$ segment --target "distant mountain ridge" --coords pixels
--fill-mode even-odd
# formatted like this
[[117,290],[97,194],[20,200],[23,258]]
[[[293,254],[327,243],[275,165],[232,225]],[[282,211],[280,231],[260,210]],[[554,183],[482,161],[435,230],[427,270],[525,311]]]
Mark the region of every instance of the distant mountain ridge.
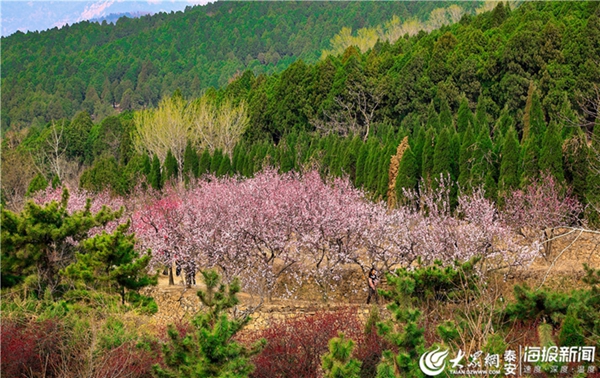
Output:
[[102,23],[104,20],[105,22],[115,24],[120,17],[134,18],[139,18],[143,16],[150,15],[154,14],[150,12],[138,11],[135,12],[116,13],[112,13],[102,17],[90,19],[89,21],[91,22]]

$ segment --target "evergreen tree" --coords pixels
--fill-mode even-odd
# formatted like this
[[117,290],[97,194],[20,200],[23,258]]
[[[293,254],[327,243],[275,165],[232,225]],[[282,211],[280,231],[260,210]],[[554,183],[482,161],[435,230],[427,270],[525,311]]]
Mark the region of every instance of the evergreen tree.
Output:
[[452,115],[448,102],[444,99],[441,103],[440,114],[439,118],[440,122],[440,128],[442,129],[446,128],[449,130],[455,130],[455,127],[454,127]]
[[192,147],[189,141],[184,152],[183,171],[183,176],[186,183],[189,183],[192,178],[196,176],[199,168],[199,159],[196,150]]
[[416,189],[419,176],[418,168],[414,154],[410,146],[405,151],[400,162],[395,184],[396,196],[399,204],[403,203],[404,196],[403,189],[409,190]]
[[596,227],[600,226],[600,118],[597,118],[594,127],[592,137],[592,142],[588,152],[589,170],[587,176],[587,191],[586,198],[589,205],[586,214],[587,218],[591,225]]
[[458,133],[462,135],[468,129],[469,125],[474,126],[474,118],[472,113],[469,107],[467,98],[463,96],[460,103],[457,115],[457,129]]
[[170,149],[167,153],[164,163],[164,174],[163,178],[164,182],[173,181],[177,180],[178,176],[178,166],[177,162]]
[[473,152],[476,146],[475,139],[472,128],[469,124],[462,138],[459,154],[459,171],[458,182],[461,189],[469,192],[471,189],[471,169],[473,165]]
[[230,175],[231,171],[231,165],[229,157],[226,153],[222,159],[219,167],[216,173],[217,176],[220,177],[228,175]]
[[426,181],[431,182],[434,163],[434,158],[436,139],[436,134],[434,128],[429,128],[425,134],[423,150],[422,157],[422,168],[421,175]]
[[493,134],[495,141],[500,141],[506,134],[510,128],[515,126],[514,120],[509,113],[508,106],[505,106],[501,112],[499,118],[494,127]]
[[210,152],[206,149],[205,149],[202,154],[200,158],[199,164],[198,166],[197,177],[200,177],[205,174],[209,172],[211,165],[212,160],[211,159]]
[[486,98],[482,95],[480,95],[478,101],[476,108],[475,115],[475,122],[476,128],[473,130],[478,134],[484,131],[490,134],[489,125],[489,120],[487,112]]
[[490,198],[495,192],[495,184],[491,183],[494,181],[495,158],[493,154],[493,145],[488,132],[484,129],[479,134],[476,141],[476,147],[472,154],[473,162],[471,173],[471,178],[472,188],[483,187],[486,191],[486,197]]
[[539,165],[540,172],[551,174],[558,182],[564,182],[563,162],[561,130],[556,122],[550,122],[550,124],[544,135],[542,142],[542,146],[540,154]]
[[440,128],[440,119],[438,113],[436,112],[435,107],[433,102],[432,100],[428,108],[427,119],[426,129],[430,129],[431,127],[434,131],[438,131]]
[[4,208],[1,211],[1,256],[2,260],[1,269],[2,286],[12,285],[24,282],[40,299],[47,290],[52,295],[58,294],[62,284],[62,277],[58,272],[71,263],[78,244],[87,239],[89,230],[96,227],[102,227],[121,216],[122,211],[114,212],[106,207],[96,214],[90,212],[91,202],[89,198],[84,209],[68,213],[67,208],[69,194],[68,190],[64,188],[61,203],[54,201],[44,205],[39,205],[30,200],[26,203],[23,210],[18,214]]
[[62,186],[62,184],[61,180],[59,176],[55,174],[52,179],[52,180],[51,184],[53,189],[56,189]]
[[62,273],[73,281],[72,285],[77,289],[77,295],[85,297],[90,288],[120,295],[123,305],[126,300],[133,304],[141,305],[143,309],[152,313],[158,310],[155,302],[150,298],[139,294],[139,290],[147,286],[157,284],[157,275],[152,276],[147,273],[147,268],[151,258],[150,252],[140,257],[135,247],[135,235],[128,232],[129,223],[119,225],[113,234],[102,233],[83,241],[80,245],[81,253],[76,253],[74,263],[66,267]]
[[213,153],[211,160],[210,168],[209,169],[210,173],[217,174],[218,171],[221,165],[223,159],[223,155],[220,149],[216,149]]
[[145,154],[143,155],[142,166],[142,172],[147,178],[151,171],[152,163],[151,159],[150,159],[149,155]]
[[148,178],[151,186],[156,190],[158,190],[162,189],[162,185],[163,183],[161,169],[160,162],[156,154],[153,157],[151,170]]
[[579,128],[576,128],[572,135],[564,142],[565,150],[564,158],[565,176],[567,182],[573,190],[573,194],[576,195],[580,202],[585,203],[586,199],[585,198],[587,186],[588,162],[588,153],[587,138],[583,131]]
[[240,318],[230,318],[227,312],[239,303],[237,296],[240,290],[240,284],[238,279],[234,279],[228,287],[221,282],[221,277],[214,271],[201,271],[202,276],[206,289],[196,292],[206,309],[197,314],[192,321],[195,330],[182,338],[174,326],[169,326],[168,331],[169,341],[163,347],[164,368],[157,364],[153,368],[155,375],[160,378],[209,377],[247,377],[255,369],[249,358],[260,351],[265,343],[262,339],[249,350],[234,340],[235,335],[247,325],[250,319],[247,315]]
[[453,144],[451,138],[450,132],[448,128],[443,128],[437,138],[434,150],[432,174],[432,178],[439,179],[442,174],[445,178],[447,174],[451,174],[451,180],[455,180],[457,178],[452,176],[452,168],[451,166],[453,153],[451,149]]
[[534,180],[539,176],[538,159],[539,154],[539,150],[535,142],[535,138],[529,138],[524,141],[521,147],[521,152],[520,179],[520,186],[523,188],[527,186]]
[[501,152],[501,159],[499,179],[499,191],[504,195],[519,187],[519,165],[520,147],[518,141],[516,132],[513,126],[510,126],[503,140]]
[[369,143],[364,143],[364,141],[361,145],[357,159],[356,167],[356,171],[355,186],[360,188],[365,186],[365,182],[366,171],[365,169],[369,153]]
[[344,333],[339,332],[338,337],[330,340],[328,344],[330,352],[322,356],[322,367],[325,372],[324,376],[327,378],[359,378],[362,363],[356,359],[350,357],[354,348],[354,341],[345,339]]
[[31,196],[38,191],[46,189],[48,186],[48,182],[44,176],[42,174],[38,173],[31,181],[28,187],[26,194],[27,197]]

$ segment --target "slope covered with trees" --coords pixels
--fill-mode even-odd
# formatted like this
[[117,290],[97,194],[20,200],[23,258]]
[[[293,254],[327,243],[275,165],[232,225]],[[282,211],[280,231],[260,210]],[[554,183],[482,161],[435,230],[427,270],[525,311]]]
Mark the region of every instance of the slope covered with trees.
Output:
[[[413,18],[424,21],[434,9],[451,5],[440,2],[240,2],[218,1],[204,6],[188,7],[185,12],[120,19],[116,24],[83,22],[39,33],[17,33],[2,40],[2,129],[22,127],[64,117],[71,118],[80,110],[87,110],[97,121],[115,112],[115,108],[134,109],[156,105],[162,97],[180,89],[186,97],[199,95],[203,89],[225,85],[240,72],[249,69],[257,74],[280,71],[297,59],[314,62],[329,45],[330,39],[344,27],[355,29],[374,27],[395,16],[402,20]],[[467,11],[472,11],[476,3],[454,2]]]

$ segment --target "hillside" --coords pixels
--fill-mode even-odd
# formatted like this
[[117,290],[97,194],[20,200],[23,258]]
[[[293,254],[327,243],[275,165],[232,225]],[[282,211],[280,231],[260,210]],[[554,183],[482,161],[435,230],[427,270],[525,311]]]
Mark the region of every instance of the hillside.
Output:
[[[53,119],[72,118],[79,110],[86,110],[98,120],[115,113],[117,104],[123,109],[156,105],[161,97],[180,89],[186,97],[197,97],[205,88],[225,86],[237,73],[249,69],[257,74],[281,71],[297,58],[313,63],[329,45],[330,39],[344,27],[356,29],[380,24],[395,15],[403,20],[413,17],[422,20],[427,19],[432,10],[452,4],[445,2],[237,2],[218,1],[204,6],[187,7],[185,12],[160,13],[135,19],[123,18],[115,25],[84,22],[39,33],[18,33],[2,39],[2,130],[23,128],[32,124],[41,125]],[[473,11],[476,2],[456,2],[467,11]]]

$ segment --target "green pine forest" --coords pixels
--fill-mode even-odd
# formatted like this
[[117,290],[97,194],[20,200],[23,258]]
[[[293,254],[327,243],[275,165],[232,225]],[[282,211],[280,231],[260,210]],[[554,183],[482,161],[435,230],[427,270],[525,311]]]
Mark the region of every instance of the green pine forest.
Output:
[[[219,2],[189,9],[184,12],[121,20],[115,25],[84,23],[40,33],[16,34],[2,40],[3,203],[13,203],[17,197],[65,180],[78,180],[79,186],[92,191],[108,189],[117,194],[130,194],[141,181],[159,189],[172,178],[187,181],[205,174],[250,176],[268,164],[285,171],[317,168],[325,175],[348,175],[355,185],[364,189],[376,200],[401,199],[404,188],[416,188],[421,180],[433,184],[440,175],[448,175],[466,191],[482,186],[487,196],[501,202],[504,194],[550,175],[569,188],[584,203],[600,203],[600,185],[594,153],[600,150],[600,120],[598,113],[600,74],[600,2],[525,2],[518,5],[501,2],[486,12],[474,11],[482,4],[458,2],[466,10],[458,22],[390,40],[380,40],[366,50],[351,45],[339,54],[324,54],[343,27],[372,31],[392,18],[426,20],[433,10],[451,3],[417,2],[284,3],[276,2]],[[162,161],[155,154],[138,152],[132,139],[137,111],[159,106],[161,99],[183,98],[192,102],[202,96],[218,104],[227,101],[246,105],[249,124],[231,151],[203,148],[189,140],[180,166],[170,151]],[[390,160],[405,137],[409,145],[399,162],[394,190],[390,192]],[[68,163],[60,176],[51,163],[60,152]]]

